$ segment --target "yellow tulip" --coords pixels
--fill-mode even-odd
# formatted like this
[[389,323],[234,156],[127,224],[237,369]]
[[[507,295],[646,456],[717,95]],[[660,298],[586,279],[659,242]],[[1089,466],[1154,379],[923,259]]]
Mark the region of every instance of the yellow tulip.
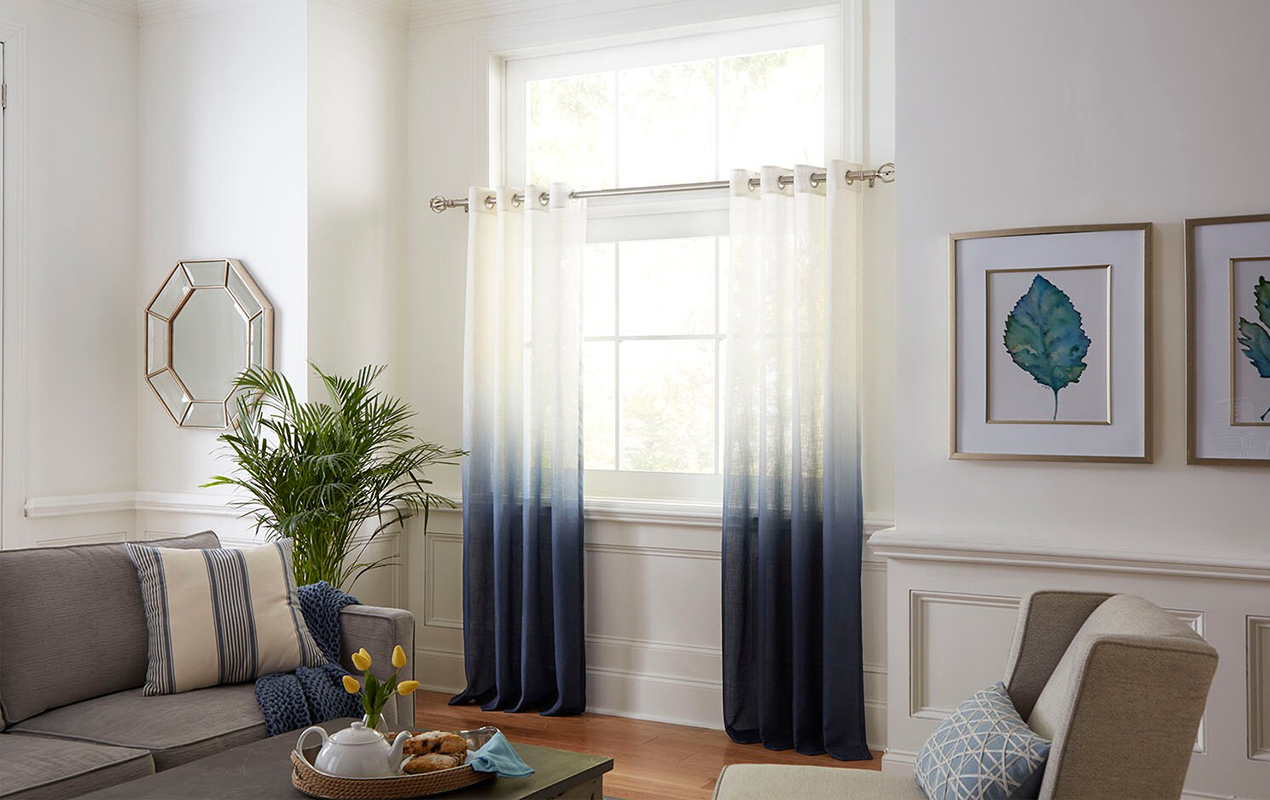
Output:
[[360,671],[365,671],[369,669],[371,664],[371,658],[362,651],[352,653],[351,659],[356,669]]
[[414,680],[407,680],[398,684],[397,691],[399,694],[404,696],[409,695],[419,688],[419,682]]
[[342,680],[345,690],[350,694],[357,694],[360,690],[361,686],[358,680],[349,675],[345,675]]
[[406,655],[403,649],[400,645],[394,647],[391,660],[393,666],[398,669],[402,667],[406,664]]

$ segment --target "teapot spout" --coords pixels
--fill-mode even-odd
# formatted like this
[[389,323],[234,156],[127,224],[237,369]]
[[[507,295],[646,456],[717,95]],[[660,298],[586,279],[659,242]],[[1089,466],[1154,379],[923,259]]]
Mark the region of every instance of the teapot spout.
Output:
[[403,759],[403,750],[405,741],[412,737],[410,731],[401,731],[394,740],[391,747],[388,758],[390,767],[393,773],[400,773]]

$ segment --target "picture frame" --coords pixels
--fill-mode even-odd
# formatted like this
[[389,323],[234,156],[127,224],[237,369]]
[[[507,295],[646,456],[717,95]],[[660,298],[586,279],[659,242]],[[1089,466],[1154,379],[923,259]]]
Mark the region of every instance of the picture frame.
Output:
[[1270,213],[1185,219],[1185,297],[1187,385],[1187,463],[1193,465],[1270,466]]
[[1151,340],[1152,223],[1049,226],[949,234],[949,455],[950,459],[1081,462],[1148,463],[1152,461]]

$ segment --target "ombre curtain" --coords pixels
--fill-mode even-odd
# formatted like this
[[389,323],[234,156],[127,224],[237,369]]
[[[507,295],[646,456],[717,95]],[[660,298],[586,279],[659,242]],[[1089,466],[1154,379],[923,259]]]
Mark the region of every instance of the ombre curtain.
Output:
[[723,539],[724,728],[735,741],[846,759],[868,759],[863,686],[860,583],[862,536],[859,423],[860,277],[860,184],[846,185],[846,162],[833,162],[825,180],[813,182],[813,167],[764,168],[759,175],[738,169],[731,175],[729,300]]
[[464,446],[470,453],[463,466],[465,688],[450,703],[478,703],[484,710],[537,710],[546,715],[578,714],[585,709],[583,539],[580,404],[580,338],[581,268],[585,228],[584,203],[569,198],[569,187],[553,183],[548,206],[539,202],[545,187],[473,189],[469,193],[464,392]]

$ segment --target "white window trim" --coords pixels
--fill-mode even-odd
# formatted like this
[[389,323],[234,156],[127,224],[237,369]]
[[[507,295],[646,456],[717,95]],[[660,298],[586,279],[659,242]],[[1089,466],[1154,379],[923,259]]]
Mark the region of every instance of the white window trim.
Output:
[[[488,148],[476,148],[477,174],[488,174],[490,185],[523,183],[523,147],[509,148],[510,141],[524,142],[524,85],[530,80],[652,64],[694,60],[707,44],[716,49],[704,58],[759,52],[818,44],[825,46],[825,162],[858,154],[862,137],[861,79],[863,56],[862,5],[856,0],[844,0],[840,3],[676,26],[670,36],[666,27],[600,35],[584,41],[559,42],[544,30],[490,33],[474,40],[474,57],[488,78],[483,87],[476,129],[489,131]],[[668,236],[663,222],[669,214],[674,216],[673,237],[726,235],[727,199],[721,196],[698,198],[670,196],[592,200],[588,212],[588,243]],[[585,470],[586,508],[648,503],[658,515],[673,507],[701,519],[703,510],[717,508],[723,489],[723,474],[660,473],[625,470]],[[684,40],[699,44],[685,55]]]

